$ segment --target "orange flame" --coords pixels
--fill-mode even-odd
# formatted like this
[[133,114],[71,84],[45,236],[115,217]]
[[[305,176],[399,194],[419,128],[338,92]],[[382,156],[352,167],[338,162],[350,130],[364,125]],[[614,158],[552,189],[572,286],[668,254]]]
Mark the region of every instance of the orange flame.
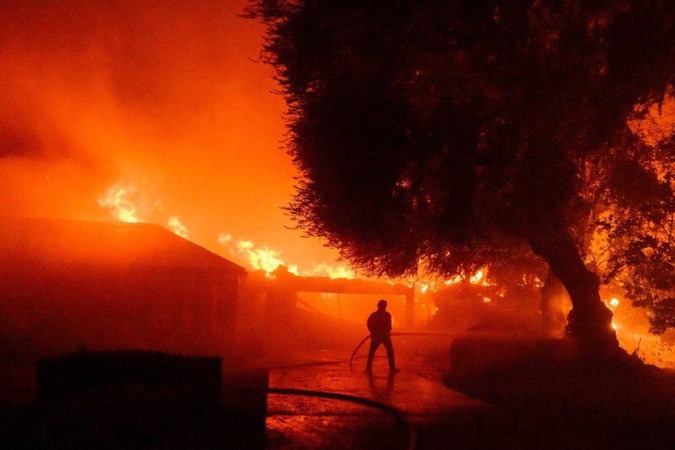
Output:
[[[289,264],[283,259],[280,251],[266,246],[257,246],[251,240],[235,239],[229,234],[221,232],[216,241],[226,248],[231,255],[244,260],[255,270],[262,270],[269,276],[282,265],[286,266],[289,272],[299,276],[320,276],[332,278],[344,278],[351,279],[356,278],[356,272],[345,266],[333,266],[323,263],[317,264],[309,270],[300,271],[297,265]],[[138,198],[138,190],[135,184],[124,180],[120,180],[108,189],[98,200],[100,206],[109,210],[111,214],[116,220],[135,223],[140,221],[139,216]],[[169,217],[167,224],[168,229],[185,239],[189,239],[189,230],[176,215]],[[148,214],[161,207],[158,201],[151,206],[142,209]],[[140,202],[141,206],[146,203]]]
[[236,240],[229,234],[222,232],[218,238],[218,242],[227,248],[230,254],[236,257],[244,258],[248,264],[256,270],[263,270],[269,276],[281,266],[286,266],[289,272],[297,276],[323,276],[331,278],[347,278],[352,279],[356,277],[355,272],[344,266],[331,266],[325,263],[317,264],[312,268],[308,270],[300,271],[297,265],[289,264],[283,259],[280,251],[264,246],[256,246],[251,240]]
[[128,198],[136,192],[136,186],[131,183],[120,181],[108,189],[103,196],[98,199],[98,204],[102,207],[108,209],[113,217],[120,221],[134,223],[139,222],[136,205]]
[[[141,221],[139,217],[139,207],[137,206],[138,190],[135,184],[124,180],[120,180],[108,189],[98,200],[98,204],[102,207],[109,210],[113,218],[122,222],[137,223]],[[189,233],[187,228],[177,216],[172,216],[168,219],[167,226],[171,231],[185,239],[188,239]],[[154,209],[162,207],[157,201],[152,208],[145,207],[144,212],[149,213]],[[141,201],[141,206],[145,203]]]
[[[487,278],[485,274],[485,269],[479,269],[473,274],[468,276],[469,283],[473,284],[488,285]],[[442,281],[442,285],[450,285],[459,283],[465,280],[465,276],[459,274],[447,279]],[[432,283],[427,287],[434,291],[436,290],[436,283]],[[425,285],[430,283],[425,281]]]
[[484,276],[484,271],[479,269],[476,273],[471,276],[469,280],[471,284],[479,284],[483,280]]
[[189,235],[189,231],[177,216],[173,216],[169,219],[167,224],[170,230],[179,236],[187,240]]
[[356,274],[354,270],[352,270],[345,266],[331,266],[324,263],[315,265],[312,269],[301,273],[302,276],[321,276],[328,277],[334,279],[341,278],[348,279],[352,279],[356,278]]
[[264,270],[269,277],[279,266],[285,263],[280,257],[280,253],[278,251],[264,247],[257,247],[252,241],[246,240],[236,240],[229,234],[225,233],[221,233],[218,238],[218,242],[222,245],[228,248],[229,252],[236,256],[244,257],[250,266],[257,270]]

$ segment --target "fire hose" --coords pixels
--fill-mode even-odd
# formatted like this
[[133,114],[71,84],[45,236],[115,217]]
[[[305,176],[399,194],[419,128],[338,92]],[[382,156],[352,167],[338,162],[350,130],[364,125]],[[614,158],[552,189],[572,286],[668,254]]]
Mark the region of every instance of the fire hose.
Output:
[[[393,337],[396,336],[456,336],[461,333],[453,332],[398,332],[389,334]],[[362,339],[356,347],[351,356],[349,361],[350,369],[352,368],[353,364],[353,360],[359,350],[367,340],[371,338],[371,335],[369,334]]]
[[[381,410],[394,418],[397,424],[405,430],[407,441],[407,450],[415,450],[417,446],[417,432],[415,426],[407,421],[403,413],[392,406],[384,403],[353,395],[331,392],[307,390],[288,388],[268,388],[267,393],[272,394],[304,396],[330,399],[350,402]],[[455,336],[459,333],[439,332],[397,332],[390,335],[393,336]],[[361,340],[351,355],[349,362],[351,370],[353,364],[353,360],[359,350],[367,340],[371,338],[370,333]]]
[[417,447],[417,433],[415,427],[405,419],[404,415],[397,409],[387,404],[361,397],[346,394],[331,392],[306,390],[287,388],[270,388],[266,391],[272,394],[293,395],[314,397],[338,400],[350,402],[377,409],[393,416],[398,426],[402,427],[405,431],[407,440],[407,444],[406,449],[413,450]]
[[[337,400],[346,401],[381,410],[394,418],[397,424],[405,430],[407,441],[407,450],[414,450],[417,446],[417,432],[415,426],[407,421],[403,413],[392,406],[384,403],[353,395],[331,392],[307,390],[288,388],[269,388],[266,393],[273,394],[305,396]],[[458,333],[436,332],[399,332],[395,333],[391,333],[391,336],[453,336]],[[351,370],[354,358],[360,349],[367,340],[371,338],[371,335],[366,335],[359,343],[352,354],[349,361]]]

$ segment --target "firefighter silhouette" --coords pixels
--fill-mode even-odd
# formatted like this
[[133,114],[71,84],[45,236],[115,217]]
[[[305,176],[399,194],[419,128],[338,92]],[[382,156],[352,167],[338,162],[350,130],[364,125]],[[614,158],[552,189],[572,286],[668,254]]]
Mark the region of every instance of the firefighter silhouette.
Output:
[[370,315],[367,321],[367,326],[371,336],[371,340],[366,367],[366,371],[372,373],[372,363],[376,351],[381,344],[385,346],[389,362],[389,367],[391,372],[396,371],[394,352],[390,334],[392,327],[392,318],[390,313],[386,311],[387,305],[387,301],[382,299],[377,302],[377,310]]

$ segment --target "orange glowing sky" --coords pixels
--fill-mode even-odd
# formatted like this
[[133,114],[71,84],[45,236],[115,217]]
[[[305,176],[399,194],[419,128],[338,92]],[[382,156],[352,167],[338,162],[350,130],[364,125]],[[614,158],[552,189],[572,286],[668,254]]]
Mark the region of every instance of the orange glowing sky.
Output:
[[1,215],[109,220],[111,214],[96,201],[112,186],[120,182],[137,187],[132,195],[140,220],[163,224],[176,215],[194,242],[225,255],[217,237],[224,233],[279,250],[284,260],[296,264],[333,263],[338,253],[325,249],[318,240],[303,239],[300,232],[287,229],[291,221],[280,208],[289,201],[296,173],[288,156],[280,149],[284,133],[283,115],[285,108],[282,98],[270,92],[275,89],[271,67],[255,61],[260,53],[262,26],[253,21],[237,17],[247,1],[111,0],[30,1],[4,0],[0,13],[0,196],[4,200]]
[[[165,225],[174,219],[187,229],[190,240],[241,263],[218,240],[225,235],[276,250],[285,263],[298,265],[303,272],[320,263],[333,265],[338,253],[324,248],[319,240],[302,238],[301,232],[287,229],[292,223],[281,209],[291,198],[296,171],[281,145],[284,139],[283,98],[270,92],[276,89],[271,67],[259,62],[263,25],[238,17],[248,0],[31,0],[3,0],[0,9],[0,194],[4,201],[0,215],[111,220],[110,211],[100,205],[99,199],[113,186],[130,186],[136,188],[129,196],[140,220]],[[672,121],[673,102],[667,116]]]

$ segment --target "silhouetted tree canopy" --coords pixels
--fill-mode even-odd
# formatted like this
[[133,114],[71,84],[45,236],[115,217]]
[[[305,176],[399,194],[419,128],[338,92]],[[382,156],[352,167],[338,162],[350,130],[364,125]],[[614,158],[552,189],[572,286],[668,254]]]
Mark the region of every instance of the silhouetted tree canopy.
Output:
[[675,138],[671,136],[652,147],[637,139],[622,148],[632,157],[608,165],[613,168],[607,172],[607,182],[610,188],[603,191],[603,199],[610,207],[603,210],[598,221],[601,240],[599,251],[604,252],[607,261],[600,269],[604,279],[618,281],[633,305],[647,309],[652,332],[659,334],[675,327]]
[[667,86],[675,81],[674,9],[668,0],[619,1],[546,0],[542,1],[472,0],[442,2],[390,0],[259,0],[251,5],[248,13],[267,22],[266,60],[275,66],[289,107],[289,151],[301,173],[297,193],[290,208],[300,227],[312,235],[323,237],[353,263],[379,274],[398,275],[416,273],[420,265],[431,271],[451,273],[496,251],[525,244],[546,260],[570,294],[574,307],[570,319],[570,331],[586,340],[616,343],[610,328],[611,315],[598,299],[598,277],[586,268],[580,254],[581,240],[591,209],[582,184],[586,161],[613,149],[631,132],[626,120],[644,113],[638,106],[661,101]]

